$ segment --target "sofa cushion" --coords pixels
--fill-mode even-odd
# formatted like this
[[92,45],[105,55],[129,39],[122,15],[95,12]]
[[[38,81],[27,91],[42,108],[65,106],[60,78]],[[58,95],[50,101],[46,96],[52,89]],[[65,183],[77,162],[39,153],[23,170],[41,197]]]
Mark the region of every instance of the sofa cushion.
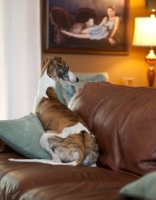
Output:
[[147,87],[131,87],[115,85],[105,82],[97,82],[93,83],[87,83],[74,95],[69,104],[69,108],[76,112],[85,121],[89,128],[95,134],[100,151],[100,155],[97,164],[100,166],[117,171],[127,171],[139,175],[143,175],[149,172],[156,170],[156,89]]
[[86,82],[98,82],[103,81],[107,82],[108,81],[106,77],[101,74],[98,74],[94,76],[85,80],[81,80],[77,83],[73,85],[75,90],[75,92],[77,92],[81,86],[82,87]]
[[81,199],[86,200],[122,200],[122,199],[118,192],[123,186],[137,179],[138,177],[131,175],[127,173],[120,173],[111,171],[103,168],[93,167],[71,166],[60,166],[62,165],[55,166],[46,164],[38,163],[11,162],[7,159],[11,157],[16,158],[21,158],[21,156],[16,154],[15,153],[0,153],[0,200],[12,200],[10,199],[19,200],[51,200],[53,199],[70,200],[68,199],[77,200]]
[[102,181],[103,182],[89,181],[84,181],[82,182],[74,182],[62,184],[63,183],[58,183],[53,185],[38,187],[34,189],[32,189],[24,193],[20,198],[22,200],[55,200],[53,199],[62,200],[90,200],[125,200],[125,198],[121,196],[118,192],[118,190],[126,183],[122,182],[119,182],[119,183],[111,181],[110,182],[106,182]]
[[30,114],[24,117],[19,119],[9,120],[4,120],[0,121],[0,139],[13,149],[22,155],[23,155],[29,158],[36,158],[51,159],[50,155],[44,150],[42,148],[40,145],[39,141],[44,131],[44,130],[38,118],[32,113],[30,113]]
[[146,175],[145,175],[141,178],[136,181],[132,182],[133,183],[128,184],[125,186],[120,190],[120,194],[126,197],[137,198],[138,198],[146,200],[155,200],[156,198],[156,172],[153,172]]

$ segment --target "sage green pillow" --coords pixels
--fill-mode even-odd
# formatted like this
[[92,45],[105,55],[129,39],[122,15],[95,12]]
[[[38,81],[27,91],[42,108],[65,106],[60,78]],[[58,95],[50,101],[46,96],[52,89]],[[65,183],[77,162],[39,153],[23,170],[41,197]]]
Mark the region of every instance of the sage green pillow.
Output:
[[144,200],[156,200],[156,172],[152,172],[145,175],[136,181],[132,182],[133,183],[128,184],[122,188],[121,189],[119,193],[124,196],[127,197],[131,197],[133,199],[138,198]]
[[78,90],[83,85],[87,82],[95,82],[104,81],[108,81],[106,77],[101,74],[98,74],[85,80],[79,80],[79,82],[75,84],[71,85],[67,83],[61,82],[60,82],[62,89],[62,97],[63,97],[65,101],[65,105],[68,105],[69,102],[72,97]]
[[51,156],[40,146],[40,142],[39,142],[41,137],[44,132],[44,130],[40,121],[32,112],[28,115],[23,117],[23,118],[11,120],[0,120],[0,139],[13,149],[22,155],[28,158],[35,159],[51,159]]

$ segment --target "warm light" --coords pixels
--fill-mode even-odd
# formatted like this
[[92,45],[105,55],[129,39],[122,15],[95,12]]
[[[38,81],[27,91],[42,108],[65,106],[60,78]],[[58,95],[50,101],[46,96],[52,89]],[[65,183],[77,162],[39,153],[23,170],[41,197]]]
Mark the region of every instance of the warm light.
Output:
[[133,40],[133,45],[138,46],[146,46],[151,47],[156,46],[156,19],[153,15],[150,17],[145,17],[139,18],[135,18],[135,24]]
[[150,52],[149,53],[145,58],[145,60],[149,65],[148,71],[147,74],[149,85],[151,87],[152,87],[155,79],[155,71],[154,66],[156,63],[156,56],[154,53],[153,47],[156,46],[156,18],[154,14],[152,14],[151,17],[147,17],[137,18],[135,20],[135,24],[133,40],[133,45],[138,46],[147,46],[151,48]]
[[156,55],[154,54],[154,50],[150,50],[149,54],[146,56],[146,59],[156,59]]
[[156,63],[156,54],[155,56],[154,50],[151,49],[149,53],[145,58],[145,61],[151,66],[155,65]]

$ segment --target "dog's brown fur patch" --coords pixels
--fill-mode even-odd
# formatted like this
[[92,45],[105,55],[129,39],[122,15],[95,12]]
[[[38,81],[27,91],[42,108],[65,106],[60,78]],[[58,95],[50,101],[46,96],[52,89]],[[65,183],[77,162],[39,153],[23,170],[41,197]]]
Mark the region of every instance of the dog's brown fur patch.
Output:
[[[64,128],[72,126],[77,123],[80,122],[86,127],[86,125],[83,121],[76,113],[72,111],[66,106],[59,101],[56,93],[54,88],[53,87],[49,87],[47,90],[47,93],[46,93],[49,98],[47,98],[43,97],[38,106],[36,110],[36,116],[39,118],[43,125],[45,131],[47,131],[49,130],[53,132],[61,133]],[[55,116],[54,114],[55,112]]]
[[57,64],[55,65],[63,66],[63,61],[61,57],[54,57],[54,58],[50,56],[47,56],[44,60],[42,64],[43,65],[42,69],[41,76],[42,77],[46,69],[47,69],[47,73],[51,79],[52,77],[53,81],[54,79],[55,81],[57,76],[54,62]]
[[94,163],[96,163],[97,157],[99,153],[98,150],[98,145],[97,145],[94,137],[85,132],[82,132],[78,134],[72,134],[70,135],[66,138],[60,138],[55,136],[48,139],[49,145],[50,148],[60,157],[63,162],[71,162],[75,160],[75,153],[79,154],[78,155],[77,164],[79,165],[81,164],[86,165],[90,165]]
[[[46,132],[51,132],[60,134],[65,127],[69,127],[74,125],[80,122],[86,127],[87,127],[83,120],[74,112],[72,111],[58,100],[58,98],[54,88],[53,87],[49,87],[46,93],[49,98],[47,98],[43,97],[36,110],[36,114],[42,123],[43,126]],[[48,139],[49,145],[55,152],[59,149],[60,151],[64,151],[64,162],[71,161],[75,158],[74,156],[76,151],[78,155],[77,164],[91,165],[91,164],[95,163],[99,155],[98,146],[94,137],[86,132],[82,132],[78,134],[74,134],[74,133],[70,135],[66,138],[61,138],[53,136]],[[57,153],[59,155],[59,151]]]
[[83,133],[79,133],[81,134],[72,134],[67,137],[68,138],[51,137],[48,140],[50,149],[51,147],[55,153],[60,157],[63,162],[71,162],[75,160],[75,154],[77,154],[78,155],[77,162],[79,165],[79,159],[81,163],[84,158],[84,155],[85,153]]

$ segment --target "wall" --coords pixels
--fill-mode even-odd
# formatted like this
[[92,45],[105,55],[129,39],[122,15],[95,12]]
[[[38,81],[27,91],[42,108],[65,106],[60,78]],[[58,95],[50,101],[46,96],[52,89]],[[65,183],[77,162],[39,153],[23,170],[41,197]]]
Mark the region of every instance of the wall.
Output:
[[[129,42],[130,48],[129,55],[125,56],[116,55],[116,56],[110,55],[112,56],[104,55],[90,55],[68,54],[54,54],[57,56],[62,56],[65,61],[69,64],[72,71],[79,72],[92,72],[105,71],[109,72],[110,82],[116,84],[120,84],[121,80],[121,78],[126,77],[132,77],[133,79],[133,86],[148,86],[147,76],[147,72],[148,66],[144,60],[144,57],[148,54],[149,50],[149,48],[144,48],[136,47],[132,46],[132,41],[134,25],[134,21],[135,17],[150,16],[151,13],[147,11],[146,6],[146,1],[144,0],[130,0],[130,18],[129,16],[130,24],[130,35]],[[42,53],[42,59],[47,54]],[[156,82],[154,84],[156,87]]]

